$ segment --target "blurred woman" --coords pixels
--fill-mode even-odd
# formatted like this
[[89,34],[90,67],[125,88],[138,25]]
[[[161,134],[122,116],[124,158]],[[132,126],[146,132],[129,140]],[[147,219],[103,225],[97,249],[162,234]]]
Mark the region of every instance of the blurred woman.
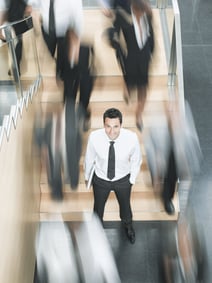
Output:
[[[130,91],[135,87],[137,91],[136,124],[137,128],[142,132],[143,124],[142,115],[146,99],[147,91],[148,79],[149,65],[154,48],[154,37],[152,25],[152,13],[150,5],[146,0],[133,0],[129,1],[125,0],[122,4],[117,4],[115,10],[115,19],[113,25],[113,29],[110,30],[109,37],[111,44],[116,49],[116,54],[122,70],[124,79],[124,100],[128,103],[130,96]],[[124,44],[121,43],[121,37],[123,34]]]

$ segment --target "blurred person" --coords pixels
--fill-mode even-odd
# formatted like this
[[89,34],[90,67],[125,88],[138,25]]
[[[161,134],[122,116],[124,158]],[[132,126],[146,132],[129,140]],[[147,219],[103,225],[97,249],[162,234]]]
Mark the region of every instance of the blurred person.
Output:
[[195,213],[191,207],[187,208],[187,212],[183,215],[183,219],[180,218],[178,222],[170,224],[165,223],[161,223],[160,236],[160,251],[158,260],[159,268],[158,267],[159,273],[160,282],[167,283],[171,283],[175,282],[180,283],[206,283],[208,268],[207,253],[201,225],[197,224],[195,217]]
[[79,117],[82,121],[83,126],[83,130],[88,130],[90,123],[90,119],[91,113],[89,107],[90,96],[92,91],[95,77],[94,70],[94,50],[92,45],[84,43],[81,40],[83,25],[83,12],[82,1],[66,0],[58,1],[60,0],[48,0],[44,1],[38,0],[30,0],[39,7],[41,16],[41,27],[44,40],[52,57],[56,59],[56,76],[57,80],[61,79],[64,83],[64,103],[70,98],[74,104],[76,101],[78,90],[80,94],[79,99],[79,105],[78,113]]
[[202,159],[202,154],[197,133],[190,108],[187,102],[185,104],[185,114],[180,107],[178,102],[172,102],[165,105],[166,107],[165,111],[167,116],[168,126],[170,138],[169,148],[167,148],[168,155],[167,156],[167,165],[163,181],[162,197],[164,202],[165,209],[168,213],[172,214],[176,211],[172,202],[173,197],[176,190],[176,185],[179,179],[179,182],[186,179],[192,181],[194,175],[198,174],[200,170],[200,166]]
[[[95,78],[94,55],[94,49],[92,45],[81,43],[79,51],[79,58],[78,63],[75,63],[71,66],[68,61],[65,57],[65,52],[63,53],[62,68],[61,67],[62,72],[62,76],[64,83],[64,103],[76,103],[77,95],[79,90],[79,96],[77,112],[78,117],[81,123],[80,124],[81,128],[85,131],[89,130],[90,125],[91,111],[89,105],[91,93],[93,89]],[[71,37],[75,38],[75,33],[72,31]],[[71,102],[68,101],[71,100]]]
[[36,236],[36,265],[37,269],[36,276],[36,282],[43,283],[78,283],[82,282],[89,283],[120,283],[121,281],[110,245],[100,222],[97,216],[93,215],[92,219],[87,220],[84,216],[83,220],[73,227],[69,226],[63,221],[61,215],[56,221],[45,222],[41,223]]
[[114,191],[120,207],[120,217],[124,226],[127,236],[131,243],[135,243],[135,232],[132,223],[132,217],[133,217],[130,203],[131,189],[133,184],[135,184],[136,178],[140,170],[142,160],[140,146],[138,138],[136,134],[126,129],[122,128],[122,114],[118,109],[110,108],[104,112],[103,117],[104,128],[92,132],[89,137],[85,157],[85,177],[86,183],[89,179],[91,170],[94,166],[93,186],[94,198],[94,211],[103,223],[103,219],[105,204],[111,191]]
[[130,0],[98,0],[99,3],[101,8],[102,8],[103,12],[106,15],[104,16],[112,17],[113,15],[113,10],[114,10],[119,7],[121,7],[127,10],[129,10],[130,6]]
[[43,122],[37,117],[34,129],[34,135],[35,141],[41,151],[46,167],[48,182],[51,191],[51,195],[54,200],[61,201],[63,200],[63,183],[69,184],[72,190],[76,190],[79,182],[79,163],[82,147],[82,138],[78,118],[74,110],[75,106],[73,103],[64,104],[62,108],[58,107],[51,112],[47,114]]
[[85,283],[121,283],[121,281],[117,268],[113,254],[105,232],[97,215],[93,214],[92,218],[88,220],[85,216],[82,222],[74,231],[74,235],[76,240],[76,244],[78,251],[79,257],[81,264],[81,268],[83,275]]
[[78,62],[79,51],[80,41],[80,37],[82,33],[83,20],[82,7],[82,0],[77,1],[71,0],[68,1],[64,0],[44,0],[46,1],[38,0],[29,0],[29,2],[33,7],[38,9],[40,14],[41,26],[42,34],[45,42],[50,53],[53,58],[55,57],[55,53],[57,50],[56,60],[56,67],[57,75],[60,76],[60,69],[61,65],[60,60],[60,53],[64,51],[64,41],[70,29],[73,29],[75,33],[75,41],[73,41],[71,46],[68,46],[69,58],[69,62]]
[[178,179],[178,175],[176,166],[176,162],[174,152],[173,143],[170,125],[167,119],[164,124],[159,126],[151,126],[148,131],[144,138],[144,144],[147,157],[148,166],[150,171],[154,192],[161,197],[164,205],[165,211],[170,214],[174,214],[175,210],[172,201],[175,191],[176,183]]
[[147,159],[152,179],[153,188],[161,195],[165,210],[169,214],[175,214],[175,208],[172,201],[176,190],[178,181],[187,180],[192,181],[194,175],[198,174],[201,164],[202,158],[202,154],[197,133],[190,108],[187,102],[185,104],[185,113],[179,108],[179,104],[175,101],[172,101],[165,104],[165,125],[158,127],[157,125],[150,127],[144,139],[144,143],[147,154]]
[[113,28],[108,30],[108,35],[111,46],[115,49],[117,58],[122,70],[124,81],[124,92],[123,94],[125,102],[128,103],[130,98],[130,93],[135,87],[137,91],[137,104],[135,113],[136,119],[136,126],[142,132],[143,126],[142,114],[144,109],[147,94],[148,78],[149,66],[154,47],[154,35],[152,25],[152,12],[150,4],[147,0],[131,0],[129,1],[115,1],[115,18],[113,22]]
[[[26,0],[5,0],[5,6],[6,10],[5,11],[4,20],[11,23],[14,22],[21,20],[30,15],[32,10],[30,5],[28,5],[28,1]],[[26,24],[25,22],[21,22],[13,25],[14,31],[17,37],[17,42],[15,48],[15,50],[17,65],[19,75],[21,74],[20,69],[20,63],[22,58],[23,48],[23,40],[22,35],[26,30]],[[14,66],[11,68],[13,69],[8,71],[8,75],[11,75],[14,68]]]
[[58,221],[40,223],[40,226],[36,236],[36,259],[37,275],[37,279],[39,283],[81,283],[80,274],[78,268],[78,264],[76,258],[74,245],[72,241],[72,237],[68,227],[60,218]]

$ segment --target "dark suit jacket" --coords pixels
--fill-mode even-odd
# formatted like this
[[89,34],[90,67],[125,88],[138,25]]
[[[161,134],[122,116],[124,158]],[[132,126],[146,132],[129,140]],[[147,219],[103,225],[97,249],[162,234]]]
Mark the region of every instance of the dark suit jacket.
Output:
[[[122,63],[122,69],[125,80],[128,86],[132,86],[145,85],[148,83],[148,74],[149,64],[154,48],[154,35],[152,26],[151,17],[147,16],[147,18],[149,29],[149,35],[147,40],[141,50],[137,43],[131,12],[129,6],[124,7],[118,6],[115,12],[115,19],[113,24],[113,28],[109,35],[112,46],[116,49],[118,58]],[[121,40],[121,34],[122,38],[125,40]]]

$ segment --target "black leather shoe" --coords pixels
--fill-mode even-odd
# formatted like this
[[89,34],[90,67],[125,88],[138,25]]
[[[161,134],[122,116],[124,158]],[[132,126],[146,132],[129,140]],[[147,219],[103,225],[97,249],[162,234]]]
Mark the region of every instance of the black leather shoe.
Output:
[[164,202],[164,207],[167,213],[171,215],[173,215],[175,212],[175,208],[171,200],[168,200]]
[[132,226],[128,226],[130,227],[126,227],[125,229],[127,237],[132,245],[133,244],[135,243],[135,232]]

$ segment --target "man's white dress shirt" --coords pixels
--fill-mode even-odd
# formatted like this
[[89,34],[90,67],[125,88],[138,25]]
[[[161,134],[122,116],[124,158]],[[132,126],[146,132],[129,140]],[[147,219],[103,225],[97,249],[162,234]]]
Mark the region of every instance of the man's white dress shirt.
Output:
[[[120,179],[130,174],[130,183],[134,185],[137,176],[140,170],[142,159],[139,141],[137,135],[133,132],[127,129],[121,128],[120,133],[114,144],[115,152],[115,177],[111,180],[114,181]],[[107,177],[108,157],[108,153],[110,144],[110,140],[107,135],[104,128],[103,129],[99,129],[92,132],[89,137],[86,152],[84,165],[85,169],[85,180],[88,180],[92,168],[95,164],[95,172],[98,177],[106,180],[110,181]]]
[[[66,31],[70,28],[74,30],[76,34],[80,37],[82,33],[83,23],[83,11],[82,0],[54,0],[54,11],[55,17],[56,35],[59,37],[63,37],[66,33]],[[39,9],[42,18],[42,22],[44,30],[48,33],[49,27],[49,14],[50,0],[28,0],[28,4],[33,6],[35,8]]]

